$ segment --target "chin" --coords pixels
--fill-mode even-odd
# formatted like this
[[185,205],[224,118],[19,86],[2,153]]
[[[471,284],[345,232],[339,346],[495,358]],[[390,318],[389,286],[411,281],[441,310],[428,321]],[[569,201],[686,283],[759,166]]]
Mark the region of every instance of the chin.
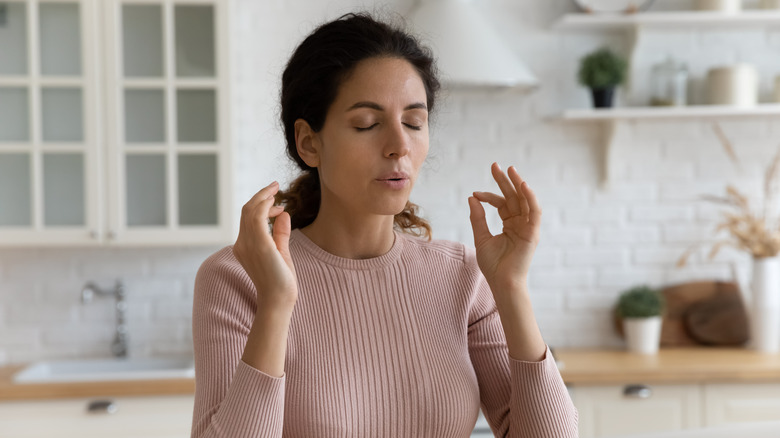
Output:
[[380,206],[375,210],[377,214],[386,215],[390,215],[394,216],[402,212],[406,205],[408,199],[406,199],[401,203],[394,200],[387,202]]

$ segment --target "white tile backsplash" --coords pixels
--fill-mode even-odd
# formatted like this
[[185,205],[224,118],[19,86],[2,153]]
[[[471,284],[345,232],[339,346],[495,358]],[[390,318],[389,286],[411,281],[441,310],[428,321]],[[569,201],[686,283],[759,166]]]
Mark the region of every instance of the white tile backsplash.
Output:
[[[543,207],[542,239],[533,262],[529,285],[544,337],[553,346],[614,346],[621,342],[612,328],[608,312],[621,289],[645,282],[656,285],[701,279],[730,278],[729,260],[745,267],[748,259],[736,251],[725,251],[714,261],[705,260],[708,246],[693,255],[687,268],[677,269],[673,265],[688,245],[710,239],[720,209],[697,200],[704,193],[722,195],[727,183],[758,193],[763,168],[779,147],[780,125],[770,118],[732,120],[721,124],[743,162],[743,172],[735,171],[707,122],[692,120],[626,122],[620,131],[615,179],[609,191],[599,188],[603,134],[597,123],[563,122],[555,118],[565,108],[590,106],[588,91],[575,82],[579,57],[605,43],[627,54],[628,43],[622,32],[560,33],[550,28],[560,14],[576,10],[572,2],[485,0],[475,3],[541,80],[541,87],[531,94],[491,90],[453,90],[443,96],[433,119],[430,162],[424,167],[412,196],[432,223],[435,237],[472,243],[466,199],[473,190],[496,190],[489,171],[490,162],[516,166],[536,193]],[[126,283],[130,355],[190,354],[193,279],[201,262],[219,247],[158,249],[0,249],[0,364],[81,355],[109,356],[115,321],[112,300],[102,298],[83,306],[78,299],[82,285],[91,280],[109,288],[118,277]],[[314,0],[278,1],[234,0],[231,4],[232,125],[234,145],[235,211],[270,180],[291,181],[294,171],[285,156],[277,120],[279,75],[292,49],[317,24],[354,8],[406,12],[416,3],[411,0],[380,2],[345,0],[319,2]],[[643,33],[634,61],[633,101],[646,98],[650,66],[672,53],[691,66],[691,103],[701,103],[702,79],[709,67],[729,61],[755,62],[762,74],[761,95],[764,101],[770,98],[775,75],[780,74],[780,32],[760,29],[712,31],[667,30]],[[659,0],[654,9],[678,9],[690,6],[690,2]],[[496,216],[488,211],[491,229],[501,229]],[[630,100],[625,88],[618,91],[618,102]]]

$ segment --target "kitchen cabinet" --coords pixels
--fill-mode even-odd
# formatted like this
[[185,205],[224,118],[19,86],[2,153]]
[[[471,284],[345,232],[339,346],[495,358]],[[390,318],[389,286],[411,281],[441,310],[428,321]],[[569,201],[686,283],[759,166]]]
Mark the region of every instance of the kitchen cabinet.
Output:
[[[596,437],[605,438],[632,434],[671,431],[765,421],[780,421],[780,383],[768,384],[753,384],[732,383],[726,384],[672,385],[629,385],[583,386],[572,389],[573,400],[579,411],[579,430],[581,438]],[[630,389],[642,387],[648,395],[640,396]]]
[[704,385],[702,389],[705,403],[704,402],[703,419],[707,425],[717,426],[737,423],[759,421],[780,421],[780,383],[755,383],[753,384],[712,384]]
[[0,246],[107,246],[221,244],[232,241],[228,96],[227,1],[223,0],[13,0],[0,3],[0,120]]
[[[47,437],[72,438],[135,438],[139,437],[158,438],[182,438],[190,436],[194,399],[193,395],[166,395],[168,396],[118,397],[100,397],[51,400],[19,401],[0,402],[0,429],[4,438],[42,438]],[[98,401],[112,401],[116,412],[108,413],[102,408],[89,413],[90,403],[98,407],[103,406]]]
[[701,427],[701,405],[699,388],[695,385],[621,385],[587,386],[571,388],[572,399],[579,412],[579,433],[581,438],[618,436],[633,434],[688,429]]
[[764,421],[780,421],[780,355],[768,355],[749,350],[736,348],[675,348],[660,350],[658,355],[639,355],[617,350],[557,350],[556,357],[562,364],[561,373],[579,413],[579,430],[581,438],[598,437],[605,438],[635,434],[725,426]]

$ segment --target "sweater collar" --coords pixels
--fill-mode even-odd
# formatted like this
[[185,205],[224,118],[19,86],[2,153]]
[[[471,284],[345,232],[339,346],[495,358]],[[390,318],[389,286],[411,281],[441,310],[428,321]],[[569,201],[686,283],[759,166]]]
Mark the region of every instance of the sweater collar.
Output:
[[296,243],[302,247],[306,253],[328,264],[346,269],[361,270],[367,270],[381,268],[388,266],[392,264],[399,259],[404,245],[404,238],[403,234],[397,230],[393,230],[395,238],[391,249],[386,253],[376,257],[365,259],[353,259],[341,257],[330,253],[321,248],[306,236],[300,229],[296,228],[291,231],[290,241]]

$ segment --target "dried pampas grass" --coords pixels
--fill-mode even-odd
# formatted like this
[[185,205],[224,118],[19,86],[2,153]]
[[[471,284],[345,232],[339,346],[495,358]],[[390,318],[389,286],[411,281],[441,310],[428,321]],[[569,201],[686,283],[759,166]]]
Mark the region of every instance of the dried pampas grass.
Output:
[[[772,257],[780,254],[780,229],[777,222],[767,225],[772,204],[776,199],[776,190],[775,179],[780,172],[780,149],[766,171],[763,185],[764,199],[762,216],[756,216],[750,208],[748,198],[740,193],[734,186],[728,185],[726,189],[726,196],[702,195],[701,199],[711,202],[721,204],[734,209],[734,212],[724,212],[724,220],[718,224],[715,233],[727,230],[730,235],[728,239],[715,241],[709,253],[708,258],[713,259],[723,246],[729,246],[748,253],[755,258]],[[713,129],[721,142],[730,158],[737,166],[741,167],[731,144],[719,125],[715,122]],[[693,245],[686,250],[677,262],[676,267],[684,267],[689,256],[700,245]]]

